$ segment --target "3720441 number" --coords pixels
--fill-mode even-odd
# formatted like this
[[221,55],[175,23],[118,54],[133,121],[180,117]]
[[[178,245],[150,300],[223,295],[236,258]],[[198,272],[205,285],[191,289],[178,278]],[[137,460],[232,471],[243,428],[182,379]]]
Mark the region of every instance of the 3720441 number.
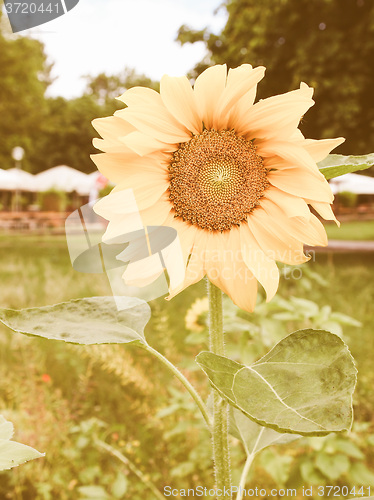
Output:
[[362,496],[367,493],[370,497],[370,487],[365,487],[361,486],[360,488],[356,487],[349,488],[348,486],[325,486],[318,486],[317,491],[318,496],[329,497],[339,497],[344,496],[342,497],[353,496]]
[[34,14],[38,12],[41,13],[59,13],[60,5],[59,3],[54,3],[56,4],[50,3],[46,4],[42,3],[38,5],[35,3],[16,2],[12,3],[8,2],[9,3],[5,3],[5,9],[8,14]]

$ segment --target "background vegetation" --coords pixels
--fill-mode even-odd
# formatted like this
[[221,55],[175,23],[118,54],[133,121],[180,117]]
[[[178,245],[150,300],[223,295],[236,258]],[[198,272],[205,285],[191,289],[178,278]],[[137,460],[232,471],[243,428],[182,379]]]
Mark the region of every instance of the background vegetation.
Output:
[[[177,484],[179,488],[213,484],[209,435],[190,397],[162,366],[135,347],[107,346],[76,346],[13,334],[2,327],[0,331],[0,409],[16,425],[15,439],[46,453],[46,457],[0,474],[0,498],[19,500],[47,500],[58,498],[63,500],[122,499],[140,500],[153,497],[145,481],[152,481],[160,489],[169,484]],[[256,459],[250,482],[253,487],[298,488],[308,485],[330,484],[356,486],[374,486],[374,402],[372,396],[374,377],[372,362],[374,322],[372,312],[372,297],[374,293],[374,266],[370,255],[358,258],[354,255],[331,256],[317,255],[315,259],[301,268],[285,268],[279,294],[267,306],[260,295],[256,312],[250,315],[238,312],[229,299],[225,304],[225,319],[230,357],[248,362],[262,355],[277,341],[291,331],[305,327],[324,328],[343,336],[355,357],[359,373],[359,382],[354,401],[355,421],[353,432],[346,436],[330,435],[326,438],[305,438],[289,445],[264,449]],[[2,306],[14,308],[43,305],[80,297],[111,294],[105,275],[87,275],[78,273],[71,268],[64,236],[4,236],[0,237]],[[146,330],[148,342],[169,357],[208,398],[209,392],[207,381],[193,360],[195,355],[206,347],[207,337],[206,327],[207,306],[204,282],[200,282],[168,303],[162,298],[152,302],[152,319]],[[142,480],[98,445],[97,439],[103,440],[120,451],[143,476]],[[234,478],[237,482],[245,457],[240,443],[232,437]]]

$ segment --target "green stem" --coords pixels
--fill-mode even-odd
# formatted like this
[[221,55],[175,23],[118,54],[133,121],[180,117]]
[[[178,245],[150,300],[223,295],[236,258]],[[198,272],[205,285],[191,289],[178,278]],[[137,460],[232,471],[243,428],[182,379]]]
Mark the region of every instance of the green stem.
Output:
[[207,410],[206,406],[200,396],[192,385],[187,379],[171,362],[155,349],[146,343],[142,343],[138,345],[160,360],[178,379],[184,386],[190,394],[196,403],[209,429],[211,429],[212,422]]
[[157,499],[165,500],[165,497],[161,493],[154,485],[151,481],[149,481],[143,473],[124,455],[116,449],[110,445],[102,441],[97,439],[95,441],[96,445],[104,449],[111,454],[117,458],[131,470],[153,493]]
[[243,440],[243,443],[247,457],[240,479],[239,490],[237,494],[236,500],[242,500],[248,474],[253,461],[256,455],[256,450],[261,438],[264,431],[265,427],[262,428],[258,435],[255,443],[252,449],[252,452],[250,453],[247,446]]
[[243,469],[241,477],[239,486],[239,490],[237,494],[236,500],[242,500],[247,477],[254,458],[255,457],[255,453],[251,453],[253,454],[248,455]]
[[[213,442],[213,454],[215,469],[215,475],[217,494],[218,499],[232,499],[231,490],[231,482],[230,459],[228,440],[228,405],[214,390],[213,409],[213,430],[212,434]],[[208,282],[209,314],[209,323],[210,351],[215,354],[223,356],[225,353],[223,327],[222,291],[209,281]]]

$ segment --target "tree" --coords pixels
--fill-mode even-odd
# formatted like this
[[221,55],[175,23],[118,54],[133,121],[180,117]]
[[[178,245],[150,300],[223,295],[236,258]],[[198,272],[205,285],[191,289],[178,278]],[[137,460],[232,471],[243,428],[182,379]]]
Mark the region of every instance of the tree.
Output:
[[95,134],[91,121],[98,116],[102,115],[102,108],[91,96],[85,95],[78,98],[68,100],[62,97],[46,99],[47,112],[40,130],[40,136],[30,155],[30,161],[33,166],[33,174],[58,165],[67,165],[87,173],[94,171],[95,167],[90,158],[91,154],[97,152],[92,145],[92,140]]
[[254,66],[263,65],[267,66],[267,75],[259,86],[259,98],[265,97],[297,88],[300,81],[304,81],[315,88],[316,105],[305,116],[301,128],[307,136],[317,138],[340,136],[346,137],[346,143],[337,150],[342,153],[361,154],[371,152],[373,148],[372,139],[374,135],[374,95],[373,90],[374,72],[374,4],[371,0],[262,0],[227,0],[225,5],[228,15],[226,26],[218,36],[205,30],[197,31],[182,25],[177,36],[181,43],[204,41],[208,50],[207,57],[193,69],[191,76],[196,76],[210,64],[227,63],[230,68],[249,62]]
[[88,82],[86,91],[83,96],[69,100],[60,97],[46,99],[47,112],[41,128],[39,140],[35,146],[30,159],[34,167],[33,172],[35,173],[57,165],[65,164],[87,173],[94,171],[96,168],[89,155],[99,152],[92,146],[92,139],[98,135],[90,123],[96,118],[111,115],[118,109],[124,108],[124,104],[115,98],[120,95],[127,89],[137,85],[142,85],[157,88],[158,83],[154,82],[145,76],[136,74],[134,70],[126,69],[122,74],[110,76],[102,73],[95,77],[87,77]]
[[109,76],[104,73],[101,73],[94,77],[86,76],[87,82],[87,86],[86,93],[93,96],[101,105],[107,105],[112,106],[116,101],[114,99],[126,91],[124,90],[137,86],[143,86],[151,88],[155,90],[159,90],[159,83],[152,80],[144,74],[137,74],[133,68],[126,68],[122,72],[116,75]]
[[42,43],[29,38],[13,35],[7,36],[0,31],[0,124],[1,147],[0,152],[0,164],[1,168],[13,167],[11,152],[16,145],[24,148],[26,152],[23,168],[31,169],[30,156],[34,143],[38,140],[41,125],[45,116],[46,109],[44,95],[46,89],[50,82],[49,73],[51,67],[47,64]]

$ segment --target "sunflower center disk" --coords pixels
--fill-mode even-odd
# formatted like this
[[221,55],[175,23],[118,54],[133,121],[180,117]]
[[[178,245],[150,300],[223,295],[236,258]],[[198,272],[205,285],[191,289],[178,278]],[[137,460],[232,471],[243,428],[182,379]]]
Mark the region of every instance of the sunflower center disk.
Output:
[[238,136],[232,131],[205,130],[202,134],[194,136],[191,140],[180,145],[179,149],[173,154],[169,168],[169,196],[174,208],[175,216],[198,226],[202,229],[224,231],[240,225],[259,203],[259,201],[269,184],[267,180],[267,172],[262,159],[256,152],[256,148],[252,142]]

